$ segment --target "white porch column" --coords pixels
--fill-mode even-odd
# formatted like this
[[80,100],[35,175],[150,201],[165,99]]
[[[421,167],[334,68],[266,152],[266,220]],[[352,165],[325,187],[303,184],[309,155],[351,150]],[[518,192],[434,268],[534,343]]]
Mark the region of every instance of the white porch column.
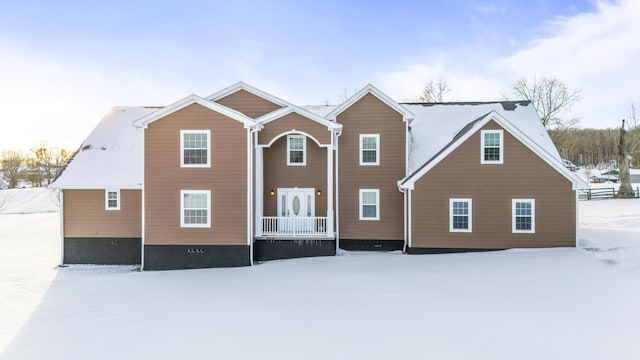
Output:
[[333,201],[334,197],[333,188],[334,182],[333,167],[333,160],[334,148],[332,144],[327,147],[327,235],[332,236],[334,235],[334,203]]
[[256,157],[255,162],[256,166],[255,175],[255,192],[256,196],[255,203],[255,235],[261,236],[263,231],[262,227],[263,207],[264,194],[263,193],[264,188],[263,173],[263,147],[257,146],[256,149]]

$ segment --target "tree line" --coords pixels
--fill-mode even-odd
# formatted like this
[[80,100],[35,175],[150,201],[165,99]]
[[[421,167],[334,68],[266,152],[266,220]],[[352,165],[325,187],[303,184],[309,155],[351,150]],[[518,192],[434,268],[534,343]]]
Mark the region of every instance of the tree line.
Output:
[[18,188],[22,182],[26,182],[33,187],[37,187],[49,185],[62,171],[73,154],[69,151],[58,147],[46,141],[43,141],[38,143],[27,152],[16,150],[3,150],[0,156],[0,170],[2,174],[1,178],[4,182],[6,187],[11,188]]

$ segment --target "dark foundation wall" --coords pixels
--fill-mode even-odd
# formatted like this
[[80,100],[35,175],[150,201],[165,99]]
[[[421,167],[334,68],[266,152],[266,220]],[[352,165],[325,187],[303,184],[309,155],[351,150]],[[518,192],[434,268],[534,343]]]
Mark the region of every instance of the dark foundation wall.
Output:
[[303,239],[297,240],[288,239],[284,240],[280,239],[274,239],[272,240],[259,240],[254,243],[254,260],[261,261],[296,258],[322,256],[334,256],[336,252],[336,240]]
[[186,269],[228,267],[246,266],[250,265],[250,251],[249,246],[241,245],[145,245],[144,250],[144,265],[143,270],[163,270]]
[[63,264],[88,264],[111,265],[133,265],[141,263],[141,238],[64,238],[64,247]]

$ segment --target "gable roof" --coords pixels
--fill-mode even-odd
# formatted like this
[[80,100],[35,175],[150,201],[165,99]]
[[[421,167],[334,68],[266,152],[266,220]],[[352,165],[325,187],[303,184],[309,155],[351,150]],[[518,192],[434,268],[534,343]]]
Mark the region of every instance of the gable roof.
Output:
[[161,110],[157,107],[114,107],[110,112],[106,114],[82,144],[62,173],[50,186],[65,189],[104,189],[108,188],[129,189],[138,189],[142,187],[143,175],[143,131],[131,125],[135,120],[143,116],[152,114]]
[[186,107],[193,104],[198,104],[233,119],[243,123],[245,128],[251,128],[255,126],[255,122],[250,118],[239,112],[219,104],[205,99],[199,96],[192,94],[165,107],[158,111],[149,114],[135,121],[134,126],[146,128],[149,124]]
[[269,101],[283,107],[292,106],[294,105],[284,100],[273,95],[263,91],[241,81],[230,86],[212,94],[204,98],[207,100],[214,102],[218,100],[234,93],[238,91],[243,90],[248,92],[259,97]]
[[350,107],[366,95],[371,94],[390,107],[395,110],[403,116],[403,121],[409,121],[414,118],[414,114],[412,112],[395,101],[371,84],[366,86],[326,115],[327,118],[333,121],[336,121],[338,115]]
[[296,113],[304,117],[314,121],[323,125],[330,129],[338,129],[342,128],[342,125],[327,119],[303,108],[296,106],[290,106],[279,109],[255,119],[256,123],[263,125],[292,113]]
[[516,138],[571,182],[576,188],[581,180],[565,167],[560,156],[540,120],[535,110],[529,101],[508,102],[470,103],[412,104],[404,104],[412,109],[417,115],[411,124],[410,133],[411,140],[409,162],[409,175],[397,183],[401,189],[412,189],[415,182],[425,174],[490,121],[494,121]]

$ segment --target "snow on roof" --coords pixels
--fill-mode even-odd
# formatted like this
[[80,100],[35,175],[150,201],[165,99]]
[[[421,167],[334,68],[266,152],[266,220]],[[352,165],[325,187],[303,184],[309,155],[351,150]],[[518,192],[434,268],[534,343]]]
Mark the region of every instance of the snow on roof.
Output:
[[303,105],[305,106],[301,106],[299,107],[318,115],[324,117],[336,108],[339,105]]
[[61,188],[95,189],[116,188],[141,188],[143,179],[143,130],[133,126],[134,121],[144,116],[159,110],[159,107],[114,107],[99,123],[83,143],[80,148],[61,175],[51,186]]
[[526,136],[560,162],[561,158],[540,120],[533,106],[527,101],[505,101],[501,102],[438,103],[407,103],[401,104],[416,116],[410,124],[410,137],[408,167],[408,174],[411,174],[437,154],[459,136],[463,129],[470,130],[469,125],[493,111],[501,115],[516,127]]

